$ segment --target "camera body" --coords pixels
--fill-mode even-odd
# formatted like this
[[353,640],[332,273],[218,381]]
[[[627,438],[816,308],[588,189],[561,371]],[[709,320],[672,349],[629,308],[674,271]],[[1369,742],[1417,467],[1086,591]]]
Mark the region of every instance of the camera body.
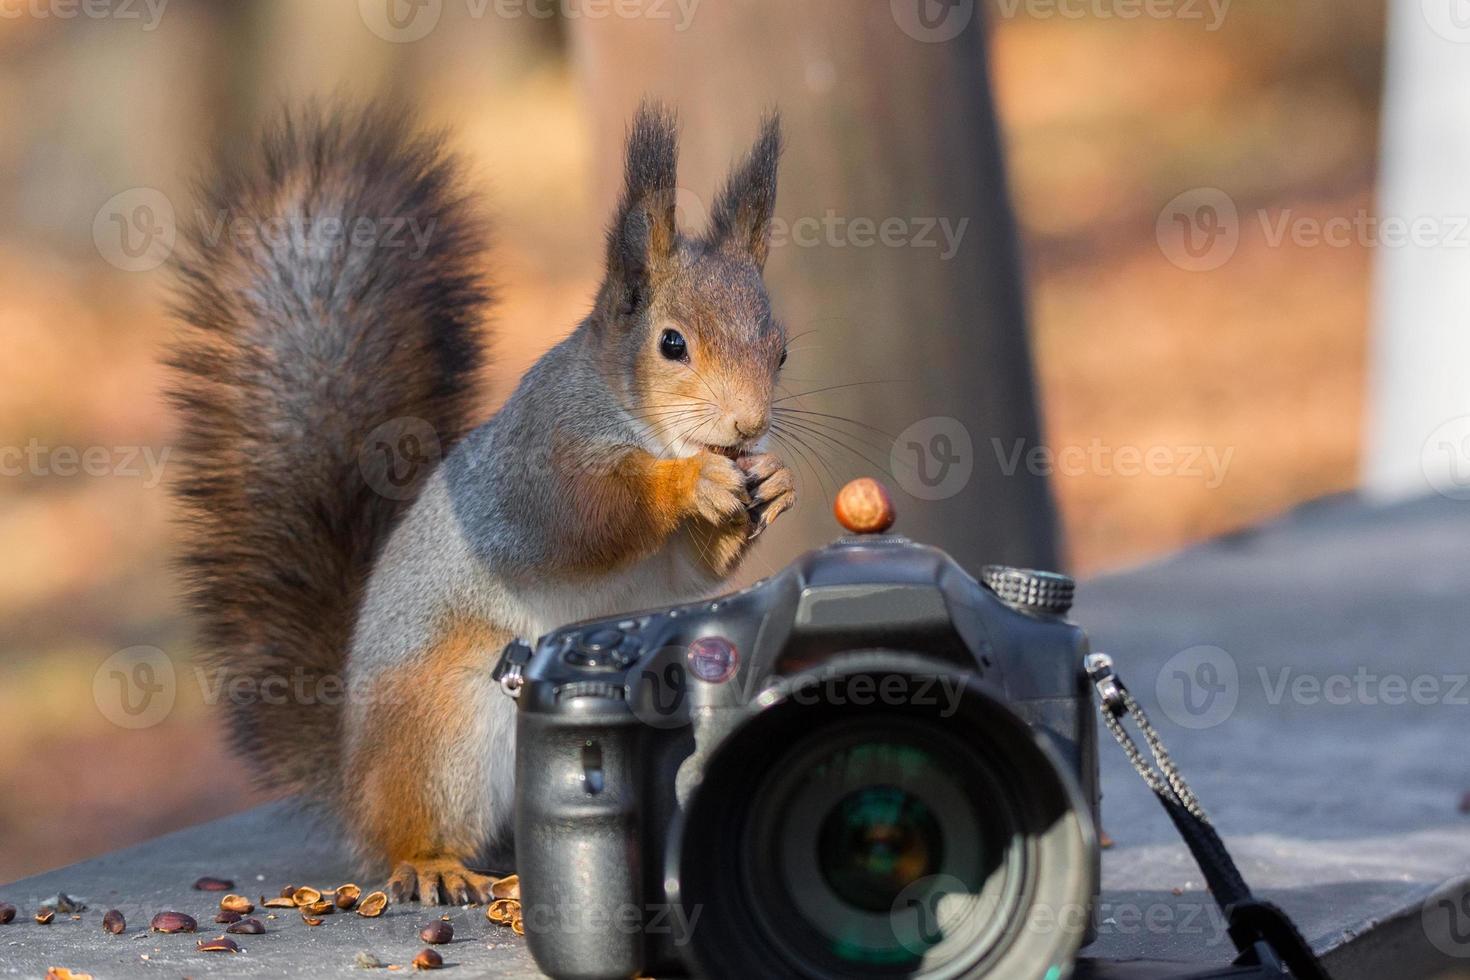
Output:
[[[1083,662],[1089,650],[1086,633],[1065,619],[1073,584],[1062,575],[990,566],[978,582],[942,551],[891,534],[843,538],[743,591],[710,601],[559,629],[531,648],[512,643],[495,674],[518,702],[515,833],[527,939],[538,965],[553,977],[620,977],[687,971],[703,976],[1041,976],[1054,962],[1064,976],[1087,933],[1097,886],[1097,746],[1094,708]],[[1035,929],[1037,907],[1050,924]]]

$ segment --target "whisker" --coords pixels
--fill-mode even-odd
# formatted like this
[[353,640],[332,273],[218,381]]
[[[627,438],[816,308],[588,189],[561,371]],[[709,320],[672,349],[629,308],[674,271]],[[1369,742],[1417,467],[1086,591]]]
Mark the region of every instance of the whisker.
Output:
[[833,500],[832,493],[822,479],[821,473],[811,462],[799,444],[795,444],[794,437],[773,427],[772,432],[772,438],[778,442],[784,450],[794,451],[798,458],[804,463],[811,472],[820,492],[830,507]]
[[795,441],[810,451],[825,470],[832,483],[832,492],[835,493],[846,482],[835,470],[828,459],[826,454],[806,440],[800,434],[786,429],[783,433],[786,437]]
[[887,464],[873,459],[865,453],[828,433],[818,429],[805,426],[799,423],[793,423],[788,420],[787,425],[792,426],[812,437],[828,442],[844,451],[857,457],[886,475],[893,476]]
[[895,435],[882,429],[859,420],[839,415],[783,406],[778,406],[773,410],[778,414],[812,416],[835,421],[845,422],[862,427],[892,440],[897,439]]
[[878,380],[854,382],[845,384],[833,385],[806,391],[791,394],[776,400],[773,404],[821,393],[850,388],[876,384],[897,383],[911,383],[903,379],[882,379]]

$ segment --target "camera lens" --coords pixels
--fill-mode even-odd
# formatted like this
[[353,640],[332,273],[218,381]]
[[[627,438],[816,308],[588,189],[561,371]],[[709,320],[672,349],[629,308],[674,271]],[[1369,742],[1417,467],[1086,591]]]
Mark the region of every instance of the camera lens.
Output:
[[1010,828],[1003,785],[955,734],[909,719],[880,713],[823,726],[796,741],[756,787],[748,806],[742,879],[750,905],[766,933],[793,958],[827,962],[849,970],[888,972],[918,966],[946,936],[950,946],[973,945],[1004,919],[1018,892],[1015,870],[997,866]]
[[1069,968],[1086,929],[1095,880],[1096,852],[1089,817],[1075,784],[1036,732],[1004,703],[964,674],[943,677],[955,697],[939,708],[917,697],[898,703],[857,703],[845,685],[859,677],[862,689],[926,690],[936,675],[903,670],[907,663],[933,663],[912,655],[884,653],[814,672],[820,697],[765,698],[710,757],[672,836],[667,885],[686,916],[701,915],[687,950],[699,974],[715,977],[784,976],[824,980],[877,976],[951,980],[958,977],[1058,976]]
[[818,843],[819,866],[824,881],[842,900],[859,909],[871,912],[887,913],[904,890],[922,878],[937,873],[943,853],[943,833],[929,808],[921,799],[894,785],[873,785],[852,792],[836,804],[821,825]]

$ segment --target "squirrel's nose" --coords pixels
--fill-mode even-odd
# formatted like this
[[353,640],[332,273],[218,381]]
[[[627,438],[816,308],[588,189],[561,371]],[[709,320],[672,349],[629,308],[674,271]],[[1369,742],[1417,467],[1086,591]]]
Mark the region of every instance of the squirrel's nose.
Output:
[[742,439],[753,440],[765,432],[767,424],[765,417],[753,418],[737,418],[734,422],[735,431]]

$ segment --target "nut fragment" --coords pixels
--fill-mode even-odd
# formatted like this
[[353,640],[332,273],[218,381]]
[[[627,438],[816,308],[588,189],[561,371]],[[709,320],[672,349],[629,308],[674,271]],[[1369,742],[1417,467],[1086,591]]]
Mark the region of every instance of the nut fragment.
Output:
[[175,911],[164,911],[154,916],[150,924],[150,931],[166,933],[193,932],[197,930],[197,923],[195,919],[183,913]]
[[285,885],[279,893],[279,897],[286,898],[292,898],[297,890],[297,886],[293,885]]
[[231,934],[259,935],[265,932],[265,926],[257,918],[249,918],[230,924],[224,932]]
[[102,922],[103,927],[105,931],[113,935],[118,935],[124,932],[126,928],[126,923],[123,915],[119,910],[113,909],[105,913]]
[[35,922],[42,925],[49,925],[53,920],[55,916],[55,909],[44,909],[35,913],[34,918]]
[[419,937],[427,943],[435,945],[447,943],[453,939],[453,927],[449,922],[439,919],[426,924],[419,930]]
[[382,915],[388,903],[387,895],[381,891],[375,891],[363,898],[357,908],[357,914],[366,917],[377,917]]
[[238,953],[242,949],[234,940],[223,936],[208,940],[198,940],[197,949],[203,952],[223,952]]
[[426,948],[416,955],[413,961],[413,965],[416,970],[440,969],[443,965],[442,956],[434,950]]
[[0,924],[7,924],[14,920],[17,913],[17,907],[8,903],[0,903]]
[[520,913],[520,903],[513,899],[497,899],[488,906],[486,912],[487,919],[493,923],[500,925],[509,925]]
[[361,895],[361,890],[359,886],[350,883],[339,886],[335,891],[334,900],[337,907],[343,910],[350,910],[355,906]]
[[276,897],[267,899],[262,896],[260,904],[266,908],[293,908],[297,905],[291,897]]
[[324,899],[317,902],[304,906],[300,907],[303,914],[307,914],[315,916],[321,916],[332,914],[335,910],[334,902]]
[[380,959],[373,954],[367,951],[359,951],[356,955],[354,961],[356,967],[360,969],[379,969],[387,966]]
[[230,911],[221,911],[215,915],[213,922],[223,924],[231,924],[241,921],[244,917],[241,913]]
[[93,980],[92,975],[88,974],[77,973],[67,968],[54,966],[48,968],[45,978],[45,980]]
[[322,925],[324,923],[324,919],[319,917],[308,915],[303,915],[303,921],[307,926],[314,927]]
[[194,890],[209,891],[230,891],[236,886],[232,880],[207,876],[197,879],[193,886]]
[[515,873],[491,883],[491,896],[496,899],[514,899],[519,900],[520,896],[519,889],[519,877]]
[[291,897],[294,903],[299,907],[312,905],[322,901],[322,895],[320,891],[314,888],[307,886],[302,886],[295,891]]
[[220,910],[235,912],[246,915],[254,911],[255,907],[253,903],[243,895],[229,894],[220,900]]
[[519,936],[524,936],[525,932],[522,915],[517,915],[510,925],[514,933]]

